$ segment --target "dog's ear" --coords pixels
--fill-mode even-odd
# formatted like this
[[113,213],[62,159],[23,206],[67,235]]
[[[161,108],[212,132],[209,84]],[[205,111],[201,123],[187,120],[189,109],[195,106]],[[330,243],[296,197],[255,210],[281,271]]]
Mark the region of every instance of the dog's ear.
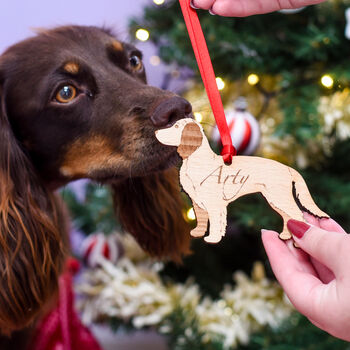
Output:
[[117,213],[125,230],[134,236],[142,248],[152,256],[163,258],[169,258],[177,262],[181,261],[182,256],[190,253],[190,229],[183,216],[183,208],[184,204],[181,195],[179,185],[179,176],[178,171],[174,168],[164,172],[141,178],[134,178],[118,186],[113,186],[114,197],[114,201]]
[[182,158],[185,159],[187,158],[200,147],[202,143],[203,135],[199,127],[196,123],[192,122],[187,124],[186,124],[182,132],[181,141],[181,142],[177,150],[177,151]]
[[41,184],[31,162],[17,141],[11,128],[6,109],[6,87],[0,71],[0,287],[0,333],[9,333],[16,329],[20,329],[30,324],[57,290],[58,278],[64,259],[64,251],[62,239],[58,228],[61,217],[55,197],[46,189]]

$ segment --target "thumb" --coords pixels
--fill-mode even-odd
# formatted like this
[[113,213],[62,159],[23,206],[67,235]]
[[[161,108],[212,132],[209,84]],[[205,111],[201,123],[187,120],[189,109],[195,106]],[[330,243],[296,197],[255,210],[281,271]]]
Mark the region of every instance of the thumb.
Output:
[[337,276],[344,270],[344,258],[347,257],[350,250],[350,237],[346,234],[341,234],[334,232],[324,230],[318,227],[312,226],[303,222],[292,219],[288,221],[287,226],[298,246],[312,257],[314,258],[327,267]]

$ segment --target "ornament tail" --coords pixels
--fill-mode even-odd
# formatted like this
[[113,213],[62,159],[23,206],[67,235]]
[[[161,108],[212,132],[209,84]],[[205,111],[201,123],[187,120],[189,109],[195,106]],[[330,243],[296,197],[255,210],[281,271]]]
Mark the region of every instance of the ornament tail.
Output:
[[292,173],[292,180],[293,178],[292,186],[293,196],[298,206],[301,210],[310,214],[318,218],[329,218],[328,214],[327,214],[320,209],[318,207],[315,203],[302,176],[294,169],[290,169]]

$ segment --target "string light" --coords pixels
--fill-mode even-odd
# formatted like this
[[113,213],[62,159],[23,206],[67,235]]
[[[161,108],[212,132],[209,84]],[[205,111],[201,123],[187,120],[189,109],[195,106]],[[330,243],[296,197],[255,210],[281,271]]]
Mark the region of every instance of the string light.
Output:
[[223,90],[225,87],[225,83],[221,77],[217,77],[216,80],[217,86],[219,90]]
[[145,29],[141,28],[137,30],[135,34],[136,38],[141,41],[147,41],[149,38],[149,32]]
[[203,118],[202,114],[198,112],[195,112],[194,115],[195,120],[200,123],[201,121],[202,123]]
[[153,0],[153,1],[156,5],[160,5],[164,4],[165,0]]
[[324,87],[329,88],[329,89],[333,87],[334,82],[333,78],[329,75],[323,75],[321,79],[321,83]]
[[154,66],[158,66],[161,62],[160,57],[158,56],[151,56],[150,59],[150,63]]
[[254,85],[258,84],[258,83],[260,79],[258,75],[253,73],[254,74],[250,74],[247,79],[249,85],[255,86]]
[[191,208],[187,211],[187,215],[186,213],[188,219],[192,221],[196,219],[195,213],[193,208]]

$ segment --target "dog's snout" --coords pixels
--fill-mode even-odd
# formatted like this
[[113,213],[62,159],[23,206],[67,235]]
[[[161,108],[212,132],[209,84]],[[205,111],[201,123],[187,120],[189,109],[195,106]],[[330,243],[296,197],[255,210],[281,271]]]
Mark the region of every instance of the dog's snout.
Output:
[[181,97],[175,96],[164,101],[159,104],[156,108],[151,117],[151,122],[152,120],[153,125],[159,128],[160,127],[170,126],[178,120],[187,117],[192,111],[192,106],[188,101]]

